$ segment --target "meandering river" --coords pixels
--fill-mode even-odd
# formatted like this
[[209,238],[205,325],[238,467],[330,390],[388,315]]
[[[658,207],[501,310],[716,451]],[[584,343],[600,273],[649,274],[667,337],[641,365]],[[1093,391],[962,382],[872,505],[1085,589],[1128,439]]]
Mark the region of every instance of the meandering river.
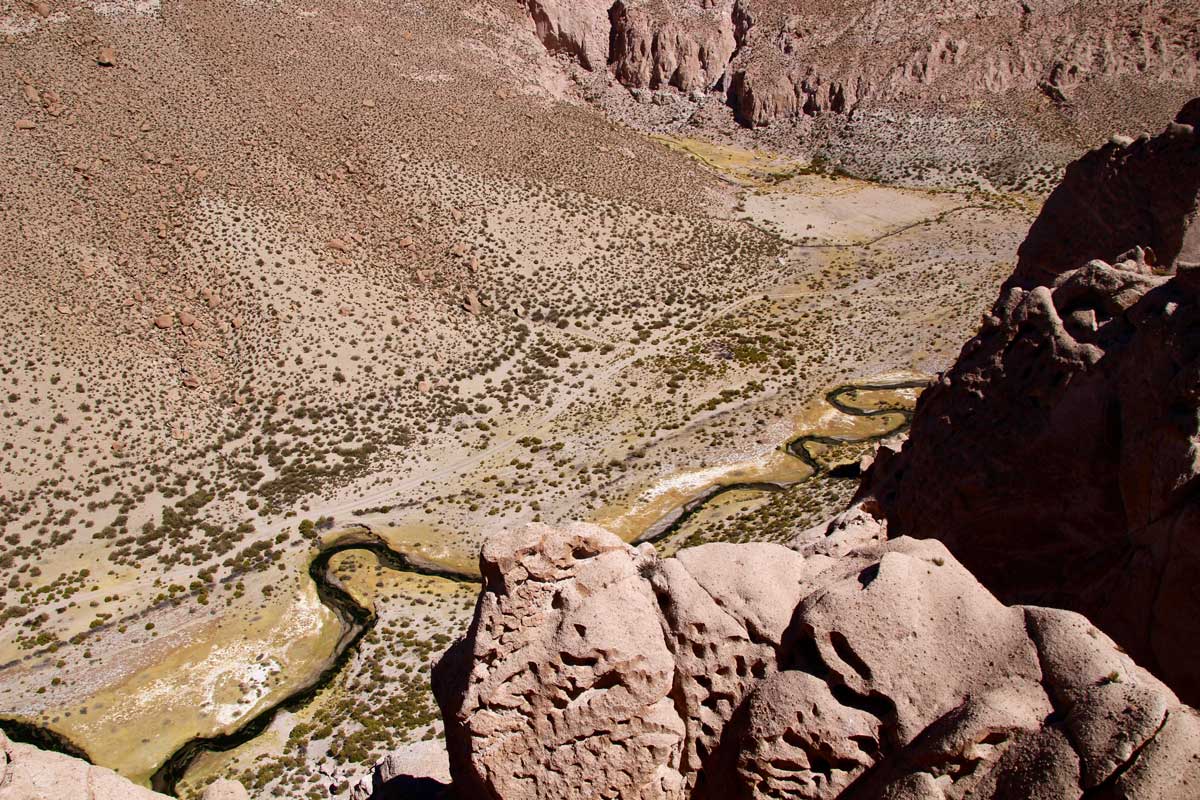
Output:
[[[332,653],[305,683],[278,702],[254,715],[230,732],[188,740],[169,757],[150,778],[154,790],[171,795],[190,766],[204,753],[229,751],[265,732],[281,710],[294,711],[306,705],[341,671],[378,619],[372,610],[359,604],[331,573],[330,562],[337,554],[354,550],[371,552],[385,568],[461,581],[479,582],[475,575],[429,564],[396,550],[367,526],[358,526],[326,542],[309,563],[308,571],[321,601],[340,619],[343,628]],[[805,434],[788,441],[783,447],[785,452],[807,464],[812,474],[798,482],[745,482],[714,485],[657,519],[633,539],[634,543],[657,542],[669,537],[705,506],[727,492],[750,490],[764,492],[783,491],[829,471],[810,452],[810,445],[840,446],[850,443],[874,441],[904,430],[911,422],[912,410],[902,405],[882,403],[876,408],[864,408],[845,401],[848,395],[866,392],[893,392],[927,387],[926,379],[891,382],[842,384],[824,395],[829,405],[846,416],[867,418],[898,414],[901,422],[882,431],[865,435],[843,434]],[[0,720],[0,725],[12,739],[87,759],[85,750],[52,730],[16,720]]]

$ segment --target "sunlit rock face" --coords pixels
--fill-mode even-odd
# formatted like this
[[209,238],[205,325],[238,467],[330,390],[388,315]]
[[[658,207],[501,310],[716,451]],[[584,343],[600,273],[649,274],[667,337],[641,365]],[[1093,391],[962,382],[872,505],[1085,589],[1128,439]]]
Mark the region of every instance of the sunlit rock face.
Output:
[[647,545],[636,550],[598,527],[529,528],[494,538],[481,555],[485,582],[470,631],[436,666],[433,687],[443,711],[455,787],[469,797],[500,798],[1064,797],[1094,790],[1122,797],[1188,797],[1199,779],[1200,719],[1079,615],[1051,609],[1005,606],[993,597],[936,540],[888,539],[882,523],[861,512],[852,523],[799,540],[793,549],[771,544],[706,545],[660,560]]
[[715,90],[721,92],[738,122],[751,128],[826,113],[849,115],[862,105],[946,104],[1023,91],[1059,108],[1072,108],[1084,95],[1091,104],[1097,87],[1121,85],[1128,93],[1151,98],[1158,87],[1193,87],[1200,74],[1200,32],[1182,3],[1137,9],[1119,2],[1016,2],[903,0],[894,3],[875,0],[800,4],[776,0],[619,0],[615,3],[527,0],[526,7],[540,37],[551,51],[567,53],[591,71],[610,70],[615,79],[631,89]]
[[[13,742],[0,730],[0,800],[136,800],[170,800],[169,796],[157,793],[133,783],[110,769],[94,766],[81,759],[59,753],[45,751],[28,744]],[[249,800],[245,789],[235,781],[219,780],[207,788],[201,800]]]

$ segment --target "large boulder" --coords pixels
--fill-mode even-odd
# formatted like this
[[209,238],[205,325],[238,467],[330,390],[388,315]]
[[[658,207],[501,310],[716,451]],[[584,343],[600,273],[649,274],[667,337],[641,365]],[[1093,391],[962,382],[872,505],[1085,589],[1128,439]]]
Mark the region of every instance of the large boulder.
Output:
[[[1189,123],[1178,122],[1155,140],[1109,145],[1072,167],[1063,186],[1051,196],[1021,251],[1021,263],[977,335],[965,345],[956,364],[920,398],[908,441],[898,455],[883,450],[866,476],[858,499],[886,518],[892,535],[940,538],[963,564],[1004,601],[1071,608],[1084,614],[1190,703],[1200,702],[1200,505],[1196,497],[1200,470],[1200,236],[1194,223],[1200,184],[1200,143]],[[1194,103],[1179,118],[1196,121],[1200,106]]]
[[29,744],[13,742],[0,730],[0,800],[172,800],[168,797],[137,785],[109,769],[92,765],[81,759],[55,752],[45,751]]
[[888,539],[880,523],[862,515],[829,540],[815,536],[797,550],[769,544],[704,545],[661,560],[647,544],[636,550],[602,529],[589,526],[555,529],[537,526],[499,536],[486,544],[481,559],[484,584],[470,629],[434,669],[434,691],[442,709],[455,788],[472,798],[991,798],[1077,797],[1087,790],[1104,797],[1188,798],[1200,787],[1196,749],[1200,718],[1079,615],[1066,611],[1003,606],[935,540]]

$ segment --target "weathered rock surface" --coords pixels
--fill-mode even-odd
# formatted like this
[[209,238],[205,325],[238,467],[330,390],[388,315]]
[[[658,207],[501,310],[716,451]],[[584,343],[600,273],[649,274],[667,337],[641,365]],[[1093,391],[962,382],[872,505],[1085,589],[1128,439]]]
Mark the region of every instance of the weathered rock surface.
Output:
[[1163,136],[1129,145],[1110,144],[1070,169],[1066,183],[1049,199],[1021,252],[1021,263],[976,337],[965,345],[956,365],[920,398],[909,438],[899,456],[883,450],[865,480],[859,497],[886,518],[892,535],[941,538],[969,570],[1004,601],[1064,607],[1082,612],[1189,703],[1200,702],[1200,504],[1197,500],[1200,432],[1200,243],[1195,223],[1200,174],[1200,142],[1191,130],[1199,106],[1192,104]]
[[441,740],[431,739],[412,743],[390,753],[377,763],[371,773],[350,788],[350,800],[401,800],[424,800],[450,796],[450,775],[446,750]]
[[602,529],[584,525],[562,530],[536,526],[498,536],[486,545],[480,559],[485,582],[471,628],[434,669],[434,689],[445,718],[451,770],[457,791],[472,798],[767,798],[952,798],[1109,797],[1186,798],[1200,792],[1200,718],[1081,617],[1068,611],[1003,606],[934,540],[887,539],[883,525],[859,509],[831,532],[809,536],[793,550],[772,544],[704,545],[662,561],[648,545],[636,550]]
[[1002,3],[973,0],[950,2],[857,0],[835,3],[800,4],[778,0],[618,0],[603,19],[601,4],[529,0],[527,4],[539,34],[551,49],[573,52],[588,69],[600,70],[606,62],[616,79],[628,87],[693,89],[721,88],[740,123],[749,127],[823,112],[850,113],[864,100],[875,103],[968,101],[1018,90],[1065,107],[1097,82],[1123,81],[1127,92],[1135,84],[1193,87],[1200,76],[1200,23],[1186,2],[1136,6],[1109,0],[1097,3],[1066,0]]
[[0,730],[0,800],[170,800],[166,796],[138,786],[109,769],[91,765],[80,759],[54,752],[44,751],[31,745],[11,741]]
[[711,88],[723,77],[738,44],[734,0],[699,4],[683,4],[666,0],[617,0],[609,13],[611,28],[610,62],[617,79],[626,86],[653,89],[670,86],[685,92]]
[[609,50],[609,24],[608,13],[609,3],[592,0],[526,0],[526,6],[533,21],[539,38],[548,49],[554,52],[564,52],[575,57],[585,67],[592,70],[603,69],[608,62]]
[[239,782],[227,779],[218,779],[207,786],[201,796],[201,800],[250,800],[248,792]]

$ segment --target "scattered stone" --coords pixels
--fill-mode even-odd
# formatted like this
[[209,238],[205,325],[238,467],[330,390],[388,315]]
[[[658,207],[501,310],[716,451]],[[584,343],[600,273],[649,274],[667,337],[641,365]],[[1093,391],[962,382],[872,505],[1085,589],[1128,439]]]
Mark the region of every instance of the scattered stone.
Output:
[[166,329],[172,327],[175,318],[170,314],[161,314],[154,319],[154,325],[160,329]]
[[99,48],[96,58],[96,63],[101,66],[108,67],[115,66],[117,57],[116,50],[110,46],[104,46]]
[[482,310],[482,306],[475,290],[468,290],[465,294],[463,304],[464,309],[473,315],[478,315]]
[[14,126],[16,130],[31,130],[36,128],[37,126],[35,122],[27,118],[20,118],[15,121]]

